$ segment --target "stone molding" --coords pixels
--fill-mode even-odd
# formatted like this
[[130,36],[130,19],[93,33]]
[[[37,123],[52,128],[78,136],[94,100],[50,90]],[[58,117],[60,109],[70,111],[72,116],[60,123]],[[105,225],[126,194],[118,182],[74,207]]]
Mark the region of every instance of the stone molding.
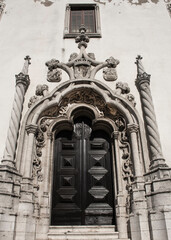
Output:
[[[74,5],[72,6],[76,5],[75,6],[78,4],[68,4],[66,6],[65,14],[64,31],[63,37],[66,38],[74,38],[80,34],[76,33],[70,33],[69,28],[70,30],[70,22],[71,6]],[[94,6],[95,14],[95,21],[96,27],[95,25],[96,31],[96,33],[89,33],[88,36],[94,38],[100,38],[101,36],[101,31],[100,14],[100,9],[98,4],[89,4],[90,6]]]
[[127,127],[129,133],[134,133],[132,132],[137,133],[138,132],[139,126],[137,124],[133,123],[134,124],[128,124]]
[[28,134],[33,133],[31,134],[35,134],[37,130],[38,126],[33,124],[28,124],[30,125],[26,125],[26,130]]

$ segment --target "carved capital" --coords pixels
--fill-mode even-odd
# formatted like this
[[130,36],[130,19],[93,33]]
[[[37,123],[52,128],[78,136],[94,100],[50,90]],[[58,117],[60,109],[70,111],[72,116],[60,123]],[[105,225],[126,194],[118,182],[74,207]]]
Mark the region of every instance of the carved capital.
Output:
[[129,133],[134,133],[132,132],[137,133],[138,132],[139,126],[137,124],[133,123],[134,124],[128,124],[127,127]]
[[67,4],[66,7],[66,11],[70,11],[71,8],[69,4]]
[[30,83],[30,79],[28,75],[24,74],[21,72],[17,75],[15,75],[16,79],[16,86],[20,84],[24,85],[25,89],[27,90],[28,87]]
[[137,74],[137,78],[135,82],[135,83],[138,89],[141,85],[146,84],[150,85],[150,79],[151,75],[150,75],[145,72],[141,74]]
[[52,142],[53,138],[53,133],[51,132],[47,132],[47,139],[51,140]]
[[113,131],[111,135],[111,138],[118,140],[119,136],[119,131]]
[[45,84],[41,85],[37,85],[35,94],[38,96],[44,96],[46,91],[48,91],[48,86]]
[[28,134],[33,133],[31,134],[35,134],[37,130],[38,126],[37,125],[29,124],[30,125],[26,125],[26,130]]

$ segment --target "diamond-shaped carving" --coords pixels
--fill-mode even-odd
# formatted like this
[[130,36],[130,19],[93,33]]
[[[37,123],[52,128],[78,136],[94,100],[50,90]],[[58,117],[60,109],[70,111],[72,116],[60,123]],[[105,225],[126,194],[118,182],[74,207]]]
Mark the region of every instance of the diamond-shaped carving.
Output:
[[72,162],[73,158],[66,157],[62,160],[64,161],[64,166],[67,167],[72,167]]
[[94,175],[92,176],[98,179],[98,176],[101,178],[109,171],[102,167],[94,167],[96,166],[93,167],[87,171],[92,175]]
[[96,186],[92,187],[89,191],[89,192],[95,199],[100,200],[104,199],[106,195],[107,195],[109,191],[105,188],[101,186]]
[[63,186],[72,186],[72,177],[63,177]]
[[102,165],[102,160],[104,159],[104,155],[99,156],[95,155],[97,156],[92,156],[93,159],[95,163],[94,162],[94,166],[99,167],[103,166]]
[[61,188],[57,191],[61,198],[66,201],[66,200],[71,201],[73,201],[73,197],[75,196],[77,192],[74,188],[70,189],[67,189]]
[[95,161],[97,162],[93,165],[97,167],[99,166],[100,168],[101,164],[99,161]]
[[97,174],[99,173],[92,175],[97,181],[101,180],[104,176],[106,174]]
[[99,161],[103,159],[103,156],[93,156],[93,160],[94,159],[97,161]]
[[96,178],[94,185],[97,186],[102,186],[103,184],[101,180],[102,179],[98,179]]

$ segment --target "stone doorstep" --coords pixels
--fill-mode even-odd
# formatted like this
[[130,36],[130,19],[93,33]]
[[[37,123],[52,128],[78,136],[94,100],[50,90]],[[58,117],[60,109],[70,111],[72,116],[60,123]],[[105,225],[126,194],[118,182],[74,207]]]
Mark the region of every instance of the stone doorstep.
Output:
[[103,232],[101,233],[107,232],[111,232],[115,233],[115,225],[83,225],[85,226],[81,225],[83,226],[50,226],[49,229],[49,233],[53,233],[53,232],[57,233],[61,233],[65,234],[70,233],[77,233],[75,232],[81,233],[94,232],[98,233]]
[[[51,226],[49,227],[48,240],[93,240],[112,240],[114,239],[123,240],[118,238],[118,232],[115,232],[115,226],[113,225],[108,226],[108,225],[101,226],[97,225],[99,226]],[[129,240],[127,239],[122,239],[125,240]]]

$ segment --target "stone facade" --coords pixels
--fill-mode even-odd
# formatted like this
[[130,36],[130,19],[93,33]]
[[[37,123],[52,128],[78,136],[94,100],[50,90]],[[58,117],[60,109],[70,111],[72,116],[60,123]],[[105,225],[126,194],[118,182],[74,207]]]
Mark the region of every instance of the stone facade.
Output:
[[[39,240],[66,239],[70,240],[81,239],[87,239],[154,240],[169,240],[171,236],[171,169],[166,163],[163,155],[150,86],[150,75],[143,69],[142,58],[139,54],[136,60],[137,70],[136,86],[139,93],[143,116],[142,119],[136,107],[135,97],[130,91],[129,85],[118,80],[118,70],[120,63],[118,56],[106,57],[104,61],[96,61],[96,52],[89,52],[91,42],[84,26],[80,26],[80,34],[74,39],[79,48],[74,53],[70,52],[69,62],[57,60],[53,58],[45,63],[48,83],[55,83],[56,87],[50,90],[46,84],[39,83],[36,88],[35,93],[28,102],[28,109],[22,118],[25,95],[30,83],[28,72],[30,57],[26,57],[22,71],[16,77],[16,86],[14,99],[3,159],[0,168],[0,237],[4,240]],[[52,226],[51,222],[54,157],[55,138],[57,134],[64,130],[76,132],[74,122],[77,117],[84,117],[90,119],[92,131],[104,131],[110,137],[111,149],[112,176],[114,196],[112,200],[114,205],[114,224],[109,225],[65,226]],[[96,187],[96,191],[89,191],[94,198],[101,199],[106,193],[106,189]],[[43,6],[50,6],[54,2],[46,1],[34,1]],[[100,178],[103,173],[98,170],[95,174]],[[95,1],[104,6],[108,1]],[[116,80],[115,88],[109,86],[109,82],[113,85]],[[137,5],[142,5],[141,1],[137,1]],[[85,133],[89,136],[90,132]]]

